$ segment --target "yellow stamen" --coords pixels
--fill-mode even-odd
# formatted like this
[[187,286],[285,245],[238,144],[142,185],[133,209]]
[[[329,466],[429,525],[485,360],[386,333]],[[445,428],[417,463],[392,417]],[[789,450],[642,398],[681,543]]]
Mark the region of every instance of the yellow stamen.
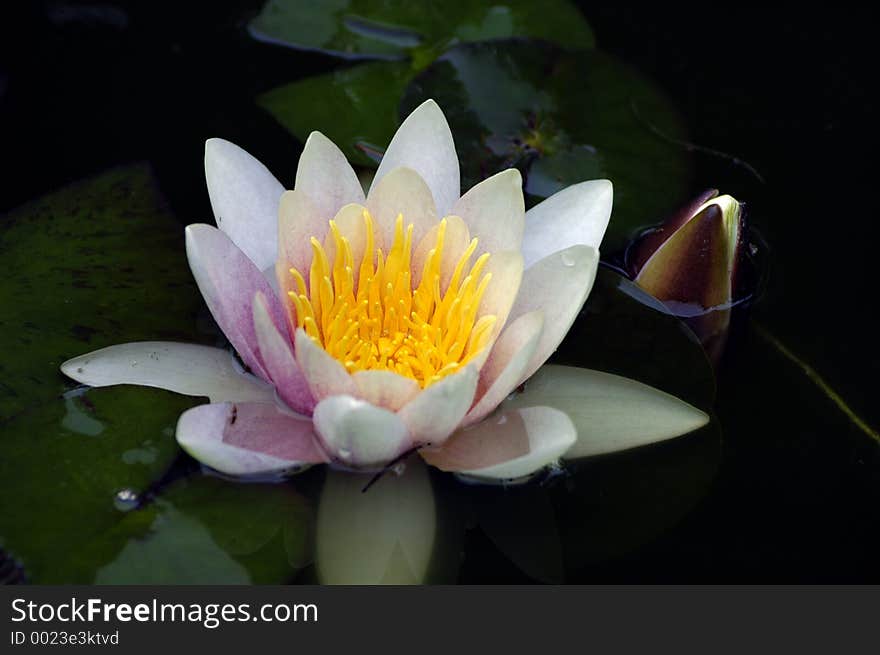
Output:
[[308,285],[299,270],[290,269],[297,290],[288,293],[295,310],[297,326],[303,328],[309,337],[345,366],[349,373],[364,370],[389,370],[414,379],[424,388],[466,365],[487,345],[497,318],[491,315],[477,316],[481,301],[491,280],[491,273],[482,274],[490,254],[482,254],[469,269],[469,262],[478,244],[474,238],[457,262],[447,288],[441,291],[441,273],[447,223],[445,218],[438,225],[435,244],[426,257],[418,287],[412,288],[411,254],[414,225],[404,227],[403,216],[399,214],[395,222],[393,243],[387,253],[375,248],[374,223],[368,211],[363,211],[366,234],[365,247],[361,262],[354,262],[350,242],[341,233],[335,221],[330,221],[330,236],[334,250],[332,264],[324,248],[315,237],[310,240],[313,252]]

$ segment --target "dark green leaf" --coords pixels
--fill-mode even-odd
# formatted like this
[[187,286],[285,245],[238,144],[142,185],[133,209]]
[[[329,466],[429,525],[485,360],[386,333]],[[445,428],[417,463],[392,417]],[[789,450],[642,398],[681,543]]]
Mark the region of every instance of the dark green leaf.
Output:
[[373,62],[337,70],[327,74],[307,78],[275,89],[261,96],[258,101],[278,122],[300,140],[304,141],[313,130],[321,131],[341,148],[352,163],[364,165],[376,165],[364,150],[382,152],[391,139],[398,125],[398,107],[403,91],[414,73],[410,65],[404,62]]
[[[113,534],[129,538],[116,557],[98,570],[95,582],[114,584],[219,584],[276,583],[287,581],[309,561],[311,517],[308,504],[289,485],[269,484],[243,484],[207,477],[198,477],[179,482],[164,490],[153,506],[129,514],[113,529]],[[141,526],[146,522],[149,526],[145,532]]]
[[669,102],[656,87],[613,57],[596,51],[569,53],[544,43],[511,41],[456,45],[412,81],[401,105],[403,116],[427,98],[434,98],[444,110],[452,128],[461,164],[464,189],[506,167],[517,166],[524,174],[526,191],[537,201],[569,185],[586,179],[607,178],[613,181],[615,198],[612,218],[602,246],[605,253],[617,252],[639,228],[658,222],[682,200],[687,189],[688,161],[682,148],[675,143],[684,137],[683,125]]
[[201,341],[212,340],[196,321],[203,304],[189,270],[183,248],[183,230],[168,211],[158,193],[150,169],[143,165],[117,169],[101,176],[75,184],[22,207],[0,219],[0,255],[6,271],[0,283],[0,340],[4,345],[0,360],[0,421],[53,398],[72,385],[59,373],[59,365],[68,358],[116,343],[141,340]]
[[179,452],[173,434],[178,414],[198,401],[159,390],[124,386],[73,393],[23,413],[2,426],[0,470],[0,538],[4,546],[23,561],[29,580],[39,583],[91,583],[98,569],[116,556],[126,539],[140,535],[144,526],[131,525],[126,534],[112,532],[127,506],[137,502],[170,465]]
[[441,3],[416,3],[405,0],[326,0],[306,3],[287,0],[270,0],[250,25],[251,34],[259,39],[301,49],[316,50],[345,57],[401,58],[411,54],[416,60],[431,60],[432,54],[447,44],[513,37],[530,37],[552,41],[569,48],[591,48],[595,44],[592,31],[580,12],[568,0],[547,0],[539,3],[532,0],[459,0]]

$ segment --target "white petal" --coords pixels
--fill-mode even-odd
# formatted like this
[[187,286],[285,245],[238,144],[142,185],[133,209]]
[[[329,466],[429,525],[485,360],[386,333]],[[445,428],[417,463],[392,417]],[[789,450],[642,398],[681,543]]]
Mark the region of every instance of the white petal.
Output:
[[438,220],[434,199],[428,186],[418,173],[410,168],[397,168],[388,172],[379,183],[374,183],[367,200],[366,205],[373,217],[382,240],[389,250],[393,241],[397,216],[402,214],[404,230],[410,224],[414,225],[413,235],[413,243],[418,244]]
[[603,372],[573,367],[549,365],[544,367],[526,383],[525,391],[504,403],[502,407],[523,407],[538,404],[553,406],[569,415],[578,430],[578,441],[566,455],[566,459],[614,452],[668,439],[693,431],[709,422],[708,415],[679,399],[640,382]]
[[524,276],[522,255],[517,251],[503,251],[492,253],[483,271],[492,276],[481,301],[477,316],[494,315],[497,319],[493,329],[496,337],[506,324],[517,299]]
[[320,400],[328,396],[342,394],[353,395],[357,393],[357,389],[351,376],[342,364],[311,339],[301,327],[295,332],[295,357],[315,399]]
[[353,373],[352,377],[357,388],[359,397],[374,405],[394,411],[398,410],[415,397],[421,390],[418,384],[415,380],[387,370],[364,370]]
[[429,444],[438,445],[444,442],[460,423],[473,402],[478,380],[478,369],[472,365],[468,365],[464,369],[452,374],[429,386],[401,409],[399,415],[408,428],[414,442],[421,444]]
[[533,356],[520,381],[526,379],[536,371],[557,348],[567,333],[581,309],[593,285],[599,261],[599,252],[591,246],[579,245],[554,253],[538,262],[524,272],[515,305],[510,313],[510,321],[531,311],[542,310],[544,314],[544,326],[540,340]]
[[231,240],[225,233],[211,226],[202,224],[191,224],[185,228],[186,251],[190,267],[200,291],[215,320],[247,366],[255,373],[268,381],[268,374],[260,358],[253,324],[252,303],[257,292],[262,292],[266,298],[272,315],[277,324],[286,327],[283,308],[262,272]]
[[277,253],[277,224],[279,201],[284,188],[262,163],[233,143],[213,137],[205,143],[205,167],[207,186],[217,226],[229,235],[233,242],[263,271],[274,263]]
[[413,457],[400,477],[391,471],[383,476],[365,492],[361,491],[371,478],[361,474],[329,471],[319,500],[316,531],[316,565],[319,581],[326,584],[414,584],[423,582],[427,573],[436,536],[436,512],[431,482],[424,465]]
[[443,470],[456,472],[487,481],[517,481],[557,461],[576,441],[575,427],[565,413],[550,407],[535,406],[505,409],[477,424],[459,431],[438,450],[420,450],[425,461]]
[[261,357],[280,398],[292,409],[298,413],[310,415],[313,410],[315,403],[307,382],[293,354],[292,345],[287,337],[281,334],[271,317],[265,297],[259,291],[253,303],[253,312],[254,326]]
[[479,241],[475,256],[488,252],[511,250],[520,251],[523,239],[525,214],[521,175],[517,169],[507,169],[484,180],[467,191],[456,203],[451,213],[462,217],[468,227],[472,237],[477,237]]
[[279,410],[274,404],[256,403],[218,403],[195,407],[183,413],[179,419],[176,430],[176,438],[181,447],[201,462],[219,471],[232,475],[248,475],[296,470],[308,465],[325,461],[316,443],[311,422],[307,417],[298,417]]
[[427,183],[431,190],[439,215],[444,216],[449,213],[460,195],[460,181],[459,164],[451,132],[442,111],[434,100],[427,100],[414,110],[403,122],[392,139],[375,174],[369,196],[382,178],[393,169],[403,166],[415,169]]
[[389,463],[412,446],[406,426],[395,413],[351,396],[340,395],[327,397],[319,402],[315,408],[313,416],[314,425],[323,446],[328,455],[341,464],[356,468],[377,468]]
[[320,132],[312,132],[305,143],[296,174],[295,189],[304,192],[311,200],[324,220],[329,220],[345,205],[351,203],[364,204],[364,193],[360,183],[350,164],[336,145]]
[[550,254],[577,244],[585,244],[598,249],[610,219],[613,200],[613,186],[609,180],[592,180],[570,186],[558,192],[529,210],[525,216],[525,229],[522,250],[527,268]]
[[108,347],[68,360],[61,365],[62,372],[77,381],[95,387],[130,384],[154,387],[192,396],[207,396],[212,402],[233,401],[274,401],[274,388],[253,375],[243,371],[230,352],[222,349],[193,344],[151,341],[121,344]]
[[539,342],[544,323],[543,312],[539,310],[522,315],[509,325],[500,336],[480,372],[480,379],[476,396],[479,400],[468,412],[463,425],[470,425],[480,420],[488,414],[518,386]]

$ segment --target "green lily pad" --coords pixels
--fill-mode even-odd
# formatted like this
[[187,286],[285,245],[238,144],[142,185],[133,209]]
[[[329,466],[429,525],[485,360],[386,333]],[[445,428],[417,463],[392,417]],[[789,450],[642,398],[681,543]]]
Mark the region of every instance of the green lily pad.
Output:
[[515,37],[537,38],[552,41],[568,48],[591,48],[595,44],[592,30],[576,7],[566,0],[549,0],[539,3],[528,0],[475,0],[438,3],[415,3],[404,0],[324,0],[306,3],[289,0],[270,0],[249,26],[250,33],[258,39],[300,49],[315,50],[344,57],[397,58],[412,56],[417,60],[433,59],[432,53],[449,44]]
[[205,309],[186,262],[182,227],[166,209],[146,165],[119,169],[69,187],[12,212],[0,221],[0,254],[9,271],[0,284],[0,300],[6,309],[0,325],[4,348],[0,361],[0,482],[0,547],[23,562],[28,580],[39,583],[146,582],[284,582],[307,561],[310,519],[305,501],[288,486],[235,484],[201,477],[162,489],[157,486],[181,453],[173,436],[178,414],[201,401],[150,388],[124,386],[98,389],[78,388],[57,369],[67,358],[115,343],[146,339],[165,339],[195,342],[217,341],[210,322],[200,319]]
[[607,178],[614,182],[614,210],[603,244],[603,253],[619,251],[640,228],[658,222],[686,196],[690,162],[679,143],[685,136],[681,119],[660,90],[633,70],[610,55],[594,51],[570,53],[548,44],[510,40],[457,45],[449,50],[411,81],[400,107],[403,116],[427,98],[433,98],[443,108],[456,139],[464,189],[506,167],[516,166],[522,172],[532,204],[571,184],[588,179]]
[[212,341],[215,337],[201,329],[196,318],[204,306],[187,265],[182,227],[166,209],[148,165],[124,167],[70,186],[24,206],[0,218],[0,256],[6,272],[0,283],[0,306],[5,307],[0,322],[0,340],[4,345],[0,358],[0,421],[54,398],[71,386],[58,369],[65,359],[116,343],[141,340]]
[[130,534],[111,534],[112,529],[125,515],[125,509],[144,495],[180,453],[173,435],[178,414],[196,403],[195,399],[153,389],[129,387],[115,387],[71,393],[26,412],[3,424],[0,440],[0,544],[23,561],[29,581],[40,583],[92,583],[96,569],[114,557]]
[[404,90],[415,72],[407,62],[370,62],[303,79],[274,89],[260,96],[257,101],[286,129],[303,142],[314,129],[320,131],[337,144],[352,163],[372,166],[390,141],[399,124],[398,105]]
[[164,490],[153,505],[126,515],[111,532],[128,538],[116,557],[97,571],[95,582],[101,584],[217,584],[277,583],[286,581],[310,561],[310,528],[312,521],[308,503],[288,485],[270,484],[243,484],[202,476],[178,482]]

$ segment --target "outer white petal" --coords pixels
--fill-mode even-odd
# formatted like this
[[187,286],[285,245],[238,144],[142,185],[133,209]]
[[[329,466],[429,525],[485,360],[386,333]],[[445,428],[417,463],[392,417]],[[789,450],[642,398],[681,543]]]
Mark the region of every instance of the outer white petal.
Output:
[[253,375],[244,372],[229,352],[222,349],[193,344],[151,341],[121,344],[108,347],[70,359],[61,365],[62,372],[76,381],[96,387],[131,384],[160,388],[191,396],[207,396],[212,402],[231,401],[255,401],[274,402],[274,388]]
[[308,465],[324,461],[323,455],[316,445],[311,421],[305,417],[298,417],[279,410],[274,404],[254,403],[218,403],[195,407],[182,414],[176,427],[176,438],[181,447],[201,462],[221,472],[233,475],[247,475],[297,470]]
[[509,320],[514,320],[523,314],[541,309],[544,314],[544,326],[540,340],[529,364],[522,375],[520,382],[534,373],[557,348],[567,333],[581,309],[593,285],[599,261],[599,252],[591,246],[577,245],[549,255],[525,271],[514,306],[510,313]]
[[263,271],[274,263],[277,253],[277,224],[279,201],[285,187],[258,160],[233,143],[217,138],[211,138],[205,144],[205,167],[207,186],[217,226],[229,235],[233,242]]
[[264,379],[269,380],[268,374],[259,355],[257,342],[253,324],[252,303],[257,292],[262,292],[266,298],[274,321],[286,331],[284,311],[277,297],[262,272],[231,240],[226,234],[212,226],[201,224],[191,224],[185,228],[186,250],[190,267],[200,291],[211,313],[246,365],[255,373]]
[[413,584],[423,582],[427,573],[436,536],[436,509],[431,483],[424,465],[416,458],[411,458],[401,476],[388,472],[365,492],[362,491],[370,477],[360,474],[329,471],[318,505],[316,533],[316,566],[319,580],[326,584]]
[[609,180],[592,180],[570,186],[558,192],[529,210],[525,216],[525,229],[522,250],[527,268],[550,254],[577,244],[585,244],[598,249],[610,219],[613,200],[613,186]]
[[523,315],[506,327],[495,344],[486,362],[480,371],[480,379],[476,396],[478,400],[469,411],[464,422],[466,426],[480,420],[488,414],[516,388],[532,357],[538,344],[544,324],[543,312],[538,310]]
[[349,203],[364,203],[364,193],[360,183],[350,164],[336,145],[320,132],[312,132],[306,141],[296,173],[295,189],[304,192],[311,200],[324,220],[330,220],[340,208]]
[[336,461],[343,465],[355,468],[379,468],[392,461],[412,446],[406,426],[395,413],[351,396],[338,395],[325,398],[316,405],[313,415],[315,428],[325,452]]
[[425,461],[443,470],[452,471],[488,481],[517,481],[557,461],[576,441],[575,427],[565,413],[551,407],[536,406],[506,409],[477,424],[459,431],[438,450],[420,450]]
[[414,169],[426,181],[432,192],[438,213],[442,216],[448,214],[460,195],[460,179],[459,164],[451,131],[441,109],[433,100],[427,100],[414,110],[403,122],[392,139],[375,174],[369,196],[382,178],[393,169],[402,166]]
[[456,202],[451,213],[462,217],[468,227],[472,237],[477,237],[479,241],[475,256],[488,252],[511,250],[521,251],[523,238],[525,214],[521,175],[517,169],[507,169],[484,180],[470,189]]
[[504,408],[524,407],[539,404],[547,405],[560,409],[570,416],[578,431],[577,442],[566,455],[566,459],[595,455],[623,450],[676,437],[700,428],[710,421],[708,415],[679,399],[640,382],[603,372],[573,367],[549,365],[544,367],[526,383],[525,391],[502,404]]
[[444,442],[460,423],[473,402],[478,380],[478,368],[469,364],[462,370],[450,375],[426,388],[399,411],[399,416],[407,426],[414,442],[421,444],[429,444],[438,445]]

